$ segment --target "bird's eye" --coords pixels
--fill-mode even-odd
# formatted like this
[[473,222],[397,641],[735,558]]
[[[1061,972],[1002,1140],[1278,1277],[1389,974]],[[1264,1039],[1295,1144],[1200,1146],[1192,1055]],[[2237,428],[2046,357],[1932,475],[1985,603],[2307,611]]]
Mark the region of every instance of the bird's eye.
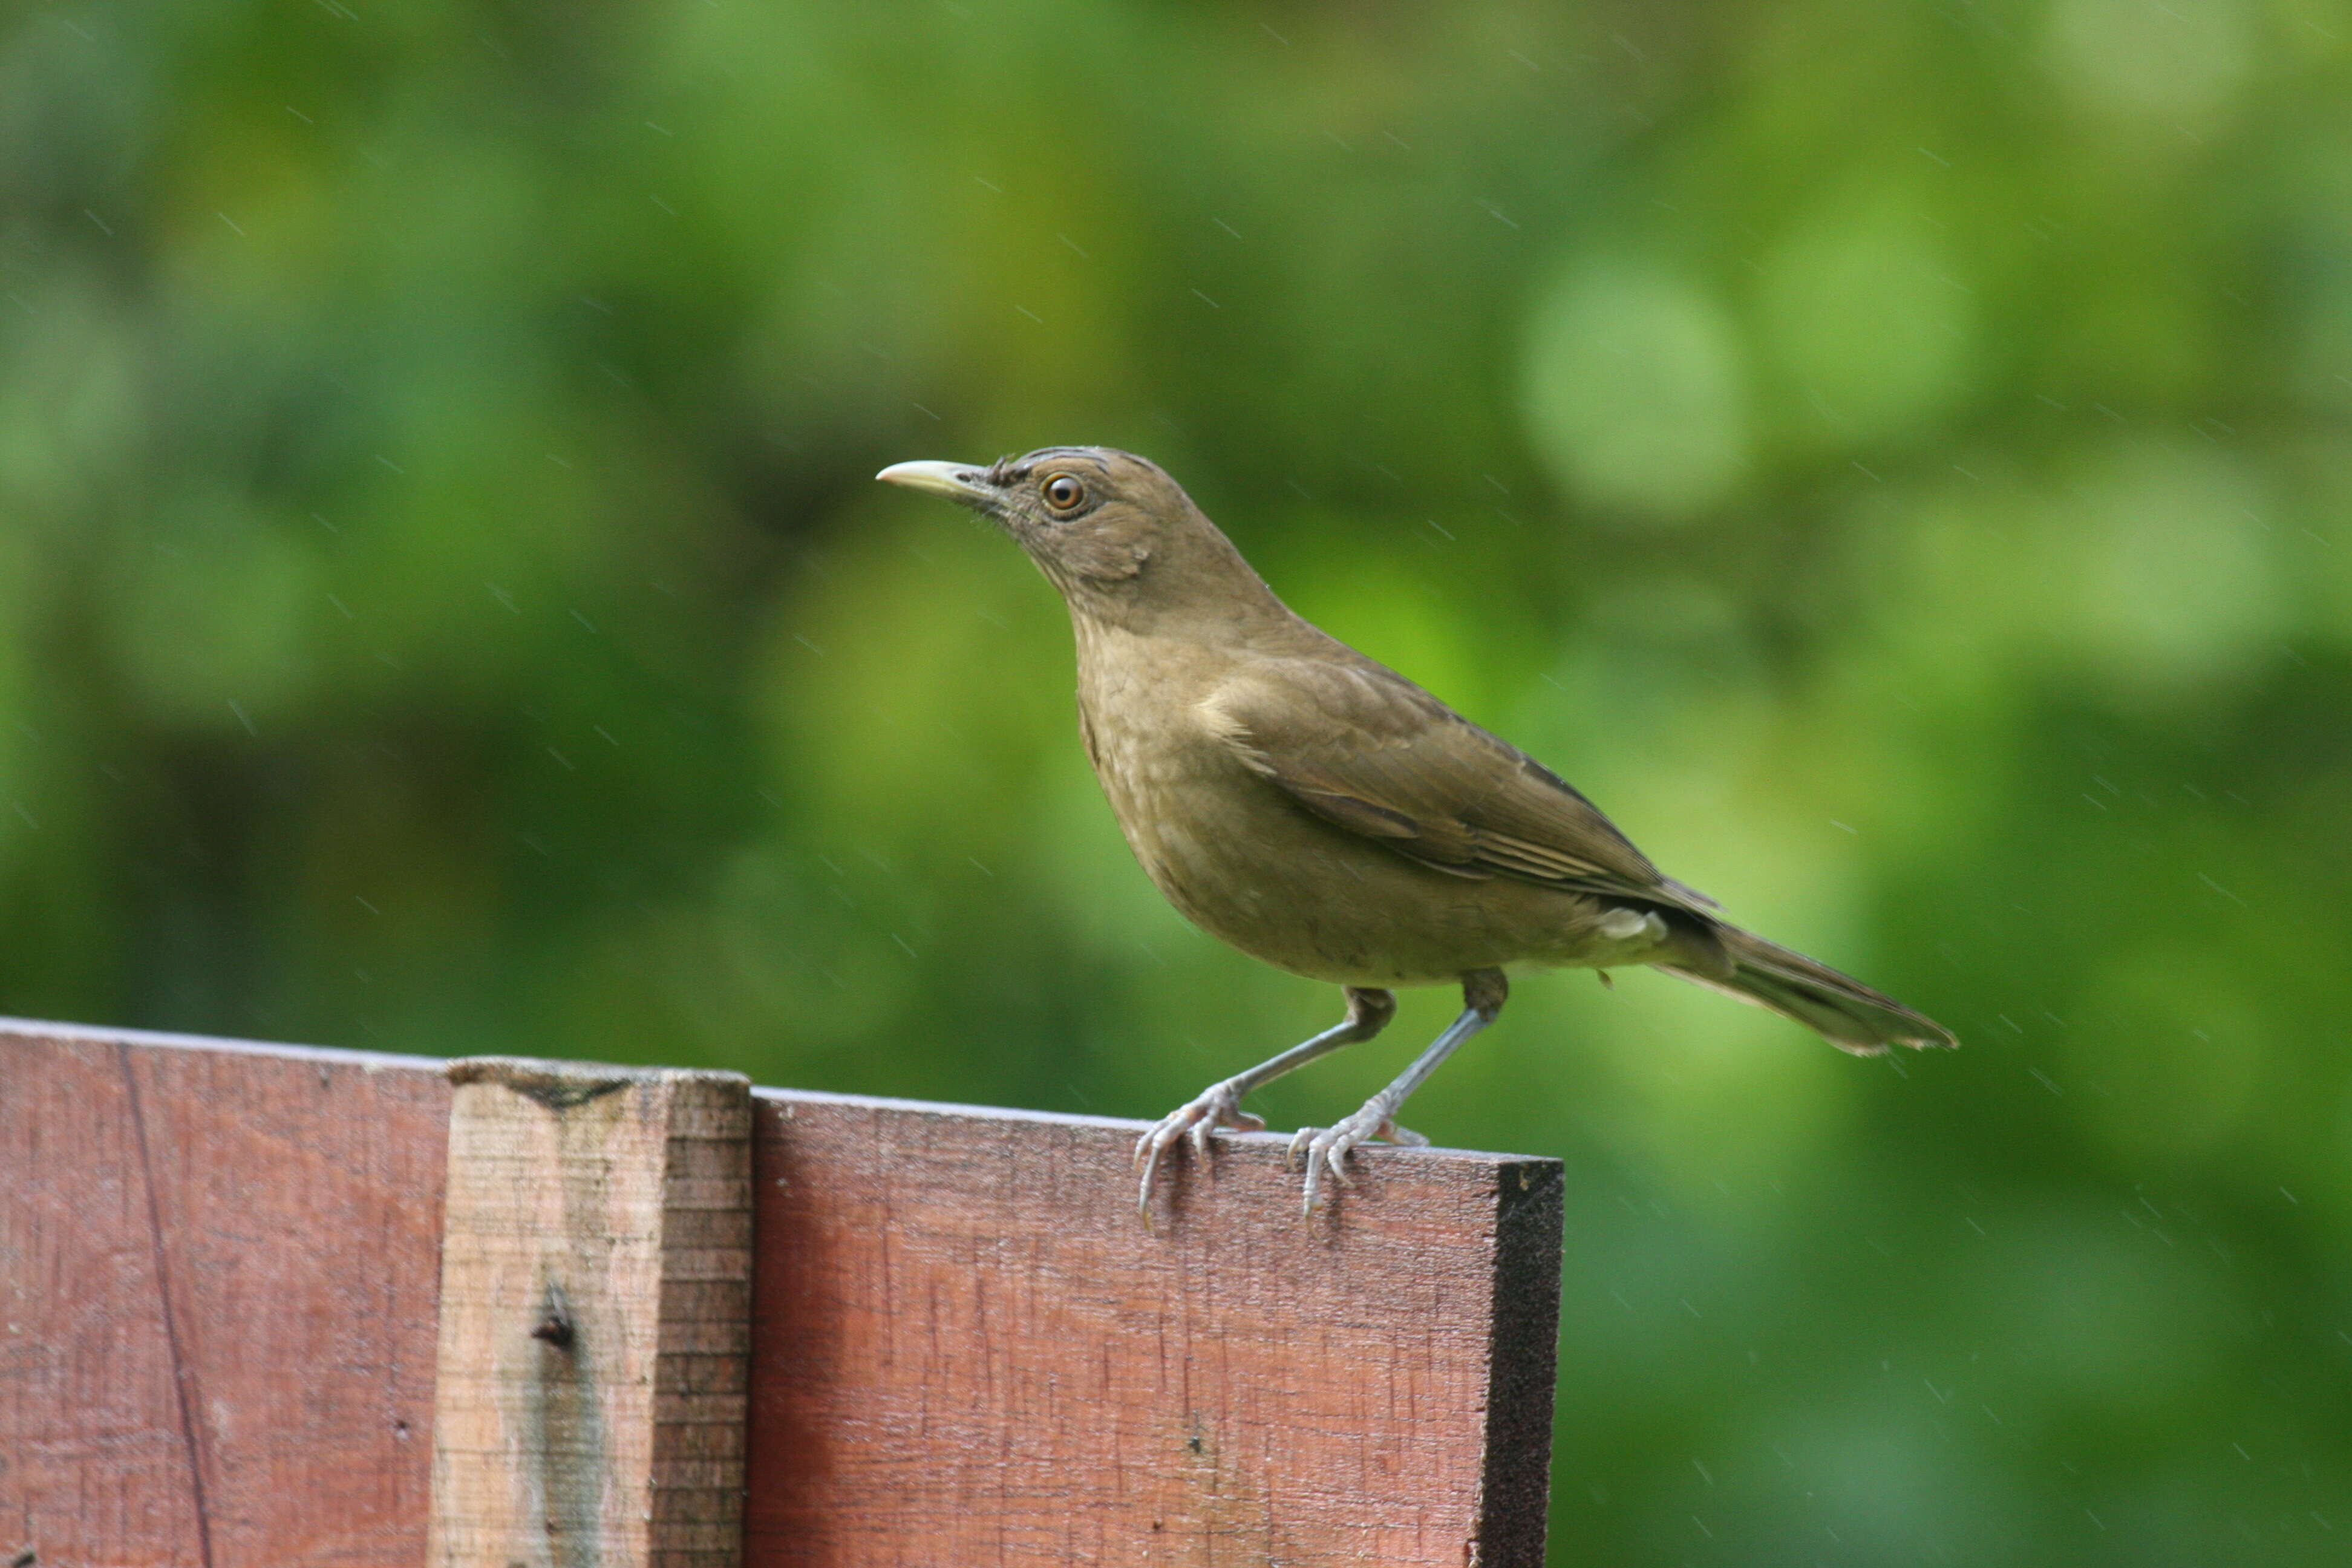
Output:
[[1049,508],[1057,512],[1067,512],[1076,508],[1084,498],[1084,488],[1076,479],[1066,473],[1057,473],[1048,478],[1041,488],[1041,492]]

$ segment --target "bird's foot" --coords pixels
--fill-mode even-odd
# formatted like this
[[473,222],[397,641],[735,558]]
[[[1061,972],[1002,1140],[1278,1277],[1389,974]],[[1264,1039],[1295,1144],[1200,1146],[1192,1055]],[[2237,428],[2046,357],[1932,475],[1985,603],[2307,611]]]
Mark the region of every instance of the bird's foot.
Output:
[[1328,1129],[1302,1128],[1295,1135],[1286,1153],[1286,1168],[1294,1168],[1302,1151],[1306,1155],[1303,1213],[1312,1215],[1326,1177],[1341,1189],[1353,1186],[1342,1165],[1348,1153],[1363,1142],[1376,1138],[1402,1147],[1428,1147],[1431,1140],[1395,1122],[1392,1111],[1377,1097],[1355,1113]]
[[1432,1146],[1432,1140],[1424,1135],[1401,1126],[1391,1119],[1383,1121],[1374,1136],[1392,1145],[1402,1147],[1425,1148]]
[[1211,1133],[1220,1128],[1248,1131],[1265,1130],[1263,1119],[1239,1109],[1240,1093],[1231,1079],[1212,1086],[1192,1100],[1168,1114],[1138,1140],[1133,1163],[1141,1169],[1138,1210],[1147,1217],[1161,1159],[1188,1135],[1198,1157],[1207,1160]]

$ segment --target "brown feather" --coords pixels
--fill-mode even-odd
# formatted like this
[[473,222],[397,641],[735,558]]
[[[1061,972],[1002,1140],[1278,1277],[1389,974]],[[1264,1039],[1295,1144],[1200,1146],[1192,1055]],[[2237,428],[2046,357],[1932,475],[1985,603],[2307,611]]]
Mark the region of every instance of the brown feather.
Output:
[[1319,816],[1429,866],[1458,874],[1503,876],[1648,906],[1699,911],[1710,901],[1666,878],[1584,796],[1517,749],[1463,718],[1404,678],[1333,642],[1317,657],[1256,660],[1224,683],[1201,706],[1213,729],[1247,765]]

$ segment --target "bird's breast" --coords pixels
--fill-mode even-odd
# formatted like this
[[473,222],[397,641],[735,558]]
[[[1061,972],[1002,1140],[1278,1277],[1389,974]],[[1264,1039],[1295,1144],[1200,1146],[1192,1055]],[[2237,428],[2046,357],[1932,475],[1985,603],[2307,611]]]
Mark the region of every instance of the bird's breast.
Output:
[[[1530,957],[1526,934],[1497,921],[1498,899],[1558,898],[1533,889],[1509,889],[1433,871],[1322,821],[1252,770],[1202,722],[1180,706],[1139,715],[1130,706],[1082,704],[1082,725],[1101,786],[1139,862],[1165,897],[1193,923],[1236,948],[1292,973],[1342,984],[1387,986],[1444,983],[1465,972]],[[1558,930],[1561,919],[1549,916],[1539,925]]]

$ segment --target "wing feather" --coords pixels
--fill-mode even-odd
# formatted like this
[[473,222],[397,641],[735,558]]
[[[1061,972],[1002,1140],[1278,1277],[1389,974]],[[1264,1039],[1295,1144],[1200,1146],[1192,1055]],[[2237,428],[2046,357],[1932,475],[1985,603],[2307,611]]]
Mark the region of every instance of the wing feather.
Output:
[[1395,672],[1351,655],[1350,662],[1311,658],[1259,659],[1212,694],[1200,707],[1208,729],[1246,765],[1323,819],[1437,869],[1469,877],[1502,876],[1618,899],[1698,910],[1712,901],[1662,875],[1588,799],[1519,750],[1465,720]]

